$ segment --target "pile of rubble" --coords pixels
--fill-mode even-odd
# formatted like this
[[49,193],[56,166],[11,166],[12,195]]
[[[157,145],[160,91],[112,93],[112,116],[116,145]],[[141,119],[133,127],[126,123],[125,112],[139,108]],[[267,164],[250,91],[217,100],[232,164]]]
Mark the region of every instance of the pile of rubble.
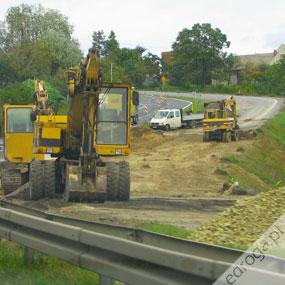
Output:
[[236,205],[229,208],[216,216],[216,217],[206,224],[200,227],[197,231],[193,232],[189,238],[196,241],[210,243],[235,248],[245,249],[251,246],[282,214],[285,214],[285,188],[280,188],[270,191],[261,193],[253,197],[247,197],[238,201]]

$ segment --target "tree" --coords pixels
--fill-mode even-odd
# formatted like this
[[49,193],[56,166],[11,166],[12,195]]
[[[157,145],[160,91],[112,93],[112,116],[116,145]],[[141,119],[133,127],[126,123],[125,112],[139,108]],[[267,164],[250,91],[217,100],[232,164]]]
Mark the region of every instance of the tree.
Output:
[[124,70],[130,79],[133,84],[137,87],[143,86],[142,85],[145,80],[147,72],[147,70],[143,57],[144,52],[147,51],[142,47],[138,46],[134,49],[122,48],[119,55],[117,60],[116,63],[123,67]]
[[103,30],[97,30],[99,31],[94,31],[92,35],[92,47],[98,50],[99,52],[100,57],[105,53],[106,39],[106,37]]
[[147,75],[148,75],[149,79],[152,83],[159,83],[160,81],[161,74],[162,70],[162,62],[160,58],[156,55],[153,54],[149,52],[143,57],[145,63]]
[[19,79],[18,76],[18,75],[15,69],[12,65],[12,61],[10,56],[4,53],[0,51],[0,89],[6,85],[7,85],[10,83],[15,82]]
[[79,47],[79,43],[73,39],[68,39],[65,34],[60,33],[51,31],[46,33],[41,40],[47,50],[48,48],[51,59],[51,75],[55,75],[59,67],[66,68],[72,65],[78,64],[82,60],[83,56],[81,51]]
[[195,24],[191,30],[184,28],[178,35],[176,40],[172,46],[173,50],[173,64],[170,73],[170,78],[173,83],[183,86],[194,84],[201,86],[211,83],[211,81],[215,68],[223,65],[223,61],[226,57],[225,49],[229,47],[230,43],[227,39],[226,35],[222,33],[220,29],[213,29],[210,23],[206,23],[202,24]]
[[104,44],[105,50],[104,49],[104,54],[105,56],[109,56],[114,57],[118,51],[119,47],[119,44],[116,38],[115,32],[112,30],[111,30],[109,35],[107,39]]
[[[39,78],[52,81],[57,83],[59,88],[63,90],[60,80],[64,81],[62,70],[71,65],[75,65],[79,64],[82,58],[82,53],[76,40],[72,38],[73,27],[69,23],[67,17],[55,10],[45,9],[41,6],[31,6],[22,4],[22,5],[10,8],[5,19],[0,28],[0,49],[5,51],[6,60],[0,51],[0,75],[5,67],[8,74],[0,77],[0,85],[4,85],[17,80],[21,81],[30,78]],[[56,80],[51,79],[56,76]]]
[[64,34],[67,39],[71,39],[73,28],[68,22],[68,18],[55,10],[46,10],[41,6],[34,6],[23,4],[19,6],[9,8],[5,21],[2,24],[2,29],[0,29],[0,44],[2,44],[7,51],[12,48],[20,47],[23,44],[29,44],[34,43],[41,39],[47,32],[54,32]]
[[265,92],[271,94],[285,95],[285,59],[283,56],[279,62],[272,65],[265,69],[264,74],[262,78],[263,87]]
[[10,52],[11,60],[13,68],[16,70],[18,77],[22,80],[38,78],[45,80],[49,80],[51,75],[51,60],[50,51],[44,46],[43,42],[40,41],[34,44],[22,44],[21,48],[17,48]]

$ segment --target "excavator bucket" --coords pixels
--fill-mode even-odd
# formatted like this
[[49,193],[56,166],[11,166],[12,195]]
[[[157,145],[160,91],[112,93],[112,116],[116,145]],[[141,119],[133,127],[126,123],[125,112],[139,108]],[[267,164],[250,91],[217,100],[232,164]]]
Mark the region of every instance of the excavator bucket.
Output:
[[81,166],[74,164],[68,164],[66,167],[66,182],[64,196],[64,200],[68,201],[79,202],[104,202],[106,199],[107,180],[106,167],[96,167],[96,172],[93,177],[91,176],[82,180],[82,170]]

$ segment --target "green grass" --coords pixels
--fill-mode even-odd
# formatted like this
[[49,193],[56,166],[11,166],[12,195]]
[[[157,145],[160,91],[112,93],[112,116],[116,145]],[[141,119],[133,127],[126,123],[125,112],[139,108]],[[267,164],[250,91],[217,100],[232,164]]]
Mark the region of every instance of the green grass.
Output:
[[171,236],[184,239],[189,239],[190,235],[191,235],[191,231],[184,228],[167,224],[163,224],[155,222],[150,222],[152,223],[147,223],[142,226],[141,228],[144,230]]
[[55,258],[49,257],[39,253],[35,253],[33,265],[28,266],[23,263],[23,248],[7,241],[1,240],[0,243],[0,285],[51,285],[49,284],[57,285],[94,285],[98,284],[98,276],[96,273],[85,270],[67,263]]
[[285,111],[278,114],[263,127],[252,147],[246,150],[240,155],[237,157],[230,157],[224,158],[224,162],[228,162],[227,168],[231,179],[239,182],[241,186],[259,191],[263,191],[278,187],[285,186],[285,163],[284,165],[285,157]]
[[172,97],[167,97],[170,98],[178,99],[186,101],[193,102],[193,113],[199,113],[203,112],[204,108],[204,103],[206,103],[210,101],[198,98],[193,97],[177,96],[170,96]]

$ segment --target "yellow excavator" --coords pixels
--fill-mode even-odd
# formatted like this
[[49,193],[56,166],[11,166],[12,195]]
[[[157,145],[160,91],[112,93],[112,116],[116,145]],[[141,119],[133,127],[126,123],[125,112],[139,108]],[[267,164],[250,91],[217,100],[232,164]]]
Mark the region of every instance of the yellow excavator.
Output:
[[[3,126],[4,150],[4,155],[5,161],[1,163],[1,184],[2,188],[6,194],[12,192],[28,181],[31,175],[28,173],[33,170],[30,168],[32,160],[41,161],[45,160],[47,153],[47,148],[43,147],[37,151],[35,151],[34,144],[41,137],[46,135],[41,133],[37,140],[34,134],[36,129],[35,126],[41,124],[45,121],[53,121],[53,123],[61,122],[65,127],[67,120],[66,116],[60,116],[54,115],[48,99],[48,93],[44,86],[44,82],[39,80],[35,80],[35,84],[33,98],[33,104],[27,105],[4,105],[3,108],[4,119]],[[31,198],[36,199],[37,197],[31,192]],[[58,153],[59,148],[53,150]]]
[[217,141],[230,142],[231,140],[235,141],[239,140],[240,135],[238,122],[237,118],[237,114],[236,101],[233,96],[232,96],[220,101],[208,103],[205,104],[204,113],[203,128],[204,134],[203,141],[207,142],[210,141]]
[[[46,110],[46,106],[39,104],[40,108],[36,109],[37,104],[23,106],[4,106],[4,125],[5,157],[8,164],[15,166],[20,173],[17,185],[22,184],[29,180],[30,198],[36,200],[45,197],[53,197],[57,194],[62,195],[65,200],[80,201],[97,201],[113,200],[128,201],[130,196],[130,171],[129,164],[125,161],[105,161],[101,157],[112,156],[124,156],[130,153],[131,85],[126,83],[103,83],[100,69],[97,50],[91,49],[82,65],[70,68],[67,72],[68,90],[68,116],[60,116],[47,112],[39,112],[39,110]],[[19,124],[19,120],[28,126],[27,131],[23,129],[15,132],[11,127],[11,119],[15,124]],[[26,147],[16,151],[17,146],[24,140]],[[17,116],[11,117],[11,109],[15,113],[23,113],[22,117]],[[9,135],[14,135],[14,142],[8,139]],[[22,173],[26,173],[24,176],[22,180]]]

